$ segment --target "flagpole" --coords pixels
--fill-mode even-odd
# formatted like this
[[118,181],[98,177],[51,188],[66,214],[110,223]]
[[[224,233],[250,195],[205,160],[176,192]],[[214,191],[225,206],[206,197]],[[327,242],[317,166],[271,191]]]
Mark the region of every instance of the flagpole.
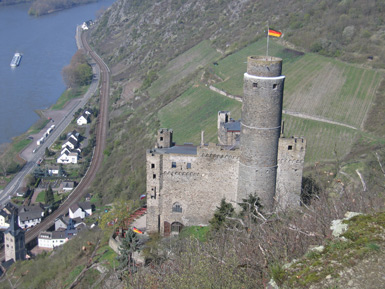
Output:
[[268,31],[267,36],[267,47],[266,58],[268,58],[268,54],[269,44],[269,24],[268,22],[268,26],[267,33]]

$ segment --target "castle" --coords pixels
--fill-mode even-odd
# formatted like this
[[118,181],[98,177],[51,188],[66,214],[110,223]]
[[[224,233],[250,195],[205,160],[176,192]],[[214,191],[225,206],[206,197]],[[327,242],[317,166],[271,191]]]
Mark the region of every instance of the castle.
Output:
[[229,111],[218,112],[218,144],[205,144],[202,136],[200,145],[175,145],[172,140],[173,133],[172,129],[162,129],[158,131],[156,147],[146,152],[147,178],[147,214],[146,229],[148,233],[157,232],[164,236],[179,233],[183,226],[207,225],[223,198],[235,205],[251,195],[257,195],[266,212],[299,206],[301,189],[302,175],[306,146],[306,141],[302,138],[283,138],[281,127],[283,93],[285,76],[281,75],[282,67],[282,58],[250,56],[247,62],[247,71],[244,75],[244,91],[241,121],[231,119]]

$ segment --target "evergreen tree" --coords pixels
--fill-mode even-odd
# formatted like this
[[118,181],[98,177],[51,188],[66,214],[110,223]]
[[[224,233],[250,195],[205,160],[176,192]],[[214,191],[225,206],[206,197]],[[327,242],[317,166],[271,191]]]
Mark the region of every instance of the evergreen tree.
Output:
[[241,214],[241,216],[252,214],[255,216],[257,216],[257,210],[260,211],[261,211],[263,207],[260,202],[260,198],[255,195],[257,194],[252,195],[251,193],[247,199],[242,199],[243,202],[239,204],[242,209]]
[[227,203],[224,198],[221,201],[220,205],[217,209],[214,214],[214,216],[209,222],[213,228],[215,230],[219,230],[221,226],[222,227],[226,220],[226,217],[231,217],[234,213],[234,209],[231,203]]
[[45,204],[48,205],[52,204],[54,201],[54,194],[51,186],[50,184],[48,188],[45,192]]
[[134,261],[132,258],[133,253],[139,250],[139,240],[136,233],[129,229],[126,233],[126,235],[121,244],[119,248],[119,252],[120,254],[117,258],[119,262],[119,269],[125,270],[129,270],[132,272],[134,268]]

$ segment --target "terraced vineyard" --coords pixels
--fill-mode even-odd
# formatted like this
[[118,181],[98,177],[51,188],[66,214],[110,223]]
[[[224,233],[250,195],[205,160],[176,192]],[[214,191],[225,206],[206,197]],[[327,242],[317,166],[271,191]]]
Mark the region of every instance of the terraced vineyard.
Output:
[[[349,152],[353,142],[362,134],[361,130],[367,114],[374,100],[377,89],[383,76],[381,72],[348,64],[329,58],[313,54],[306,54],[285,48],[272,40],[269,49],[269,54],[283,58],[283,74],[286,75],[284,98],[284,109],[290,112],[298,113],[317,118],[321,121],[319,121],[284,115],[286,136],[304,136],[307,140],[308,145],[306,157],[306,162],[310,164],[319,161],[333,160],[337,157],[341,158]],[[240,115],[240,103],[213,92],[203,85],[192,87],[179,98],[160,111],[161,126],[174,129],[176,141],[180,143],[188,142],[199,143],[201,129],[205,131],[206,141],[216,141],[216,118],[218,110],[231,110],[233,119],[238,119]],[[224,81],[217,82],[214,86],[231,94],[242,96],[243,92],[243,75],[246,70],[246,61],[248,55],[266,55],[266,41],[258,41],[236,53],[223,58],[215,64],[211,63],[207,65],[207,70]],[[356,130],[341,126],[323,122],[322,120],[328,120],[358,128]]]

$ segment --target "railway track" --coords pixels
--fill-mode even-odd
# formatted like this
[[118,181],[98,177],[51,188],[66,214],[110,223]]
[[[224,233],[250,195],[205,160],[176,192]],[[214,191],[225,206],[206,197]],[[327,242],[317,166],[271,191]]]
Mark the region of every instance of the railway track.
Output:
[[[103,159],[103,152],[105,148],[108,122],[108,101],[110,85],[110,72],[107,66],[104,62],[91,48],[86,40],[86,33],[82,32],[80,37],[84,48],[87,52],[94,60],[100,68],[100,78],[99,82],[100,92],[100,110],[98,118],[98,123],[96,133],[96,143],[94,149],[93,157],[87,172],[81,181],[71,194],[59,208],[47,217],[39,224],[28,231],[25,235],[25,243],[27,244],[34,240],[36,240],[40,232],[48,229],[53,226],[56,218],[68,212],[70,206],[81,200],[81,199],[85,194],[87,190],[96,176],[97,172],[101,166]],[[4,250],[1,250],[0,255],[0,260],[4,261]]]

